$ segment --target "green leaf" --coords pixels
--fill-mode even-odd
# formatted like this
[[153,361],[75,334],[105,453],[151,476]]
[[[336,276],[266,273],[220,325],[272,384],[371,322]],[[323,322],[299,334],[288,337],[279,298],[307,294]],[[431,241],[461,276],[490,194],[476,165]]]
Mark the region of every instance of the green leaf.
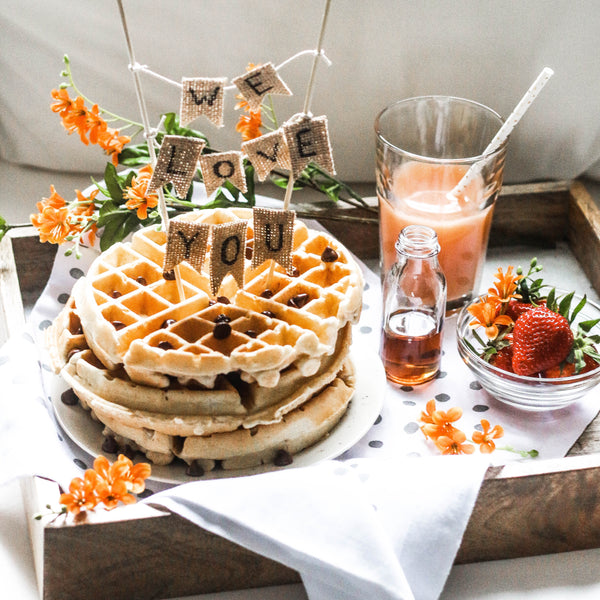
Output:
[[579,329],[586,333],[588,332],[596,325],[600,322],[600,319],[590,319],[592,320],[583,321],[578,324]]
[[10,227],[4,218],[0,215],[0,242],[4,236],[8,231]]
[[567,318],[569,314],[571,303],[574,296],[574,292],[570,292],[561,299],[558,308],[558,313]]
[[117,204],[121,204],[125,201],[123,197],[123,192],[115,166],[111,163],[107,163],[104,174],[104,180],[111,199]]
[[570,318],[569,319],[569,323],[573,323],[576,317],[583,308],[587,302],[587,297],[584,295],[571,314]]

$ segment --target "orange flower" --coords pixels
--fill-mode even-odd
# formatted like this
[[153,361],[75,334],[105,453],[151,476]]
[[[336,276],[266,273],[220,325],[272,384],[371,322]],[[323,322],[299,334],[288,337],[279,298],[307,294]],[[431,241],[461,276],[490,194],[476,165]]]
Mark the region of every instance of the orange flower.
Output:
[[145,481],[151,474],[151,466],[147,463],[138,463],[134,465],[132,461],[124,455],[120,454],[116,463],[119,465],[119,469],[120,476],[125,482],[128,491],[138,494],[145,490]]
[[450,435],[457,430],[453,424],[462,417],[462,409],[458,407],[453,407],[446,411],[435,410],[425,417],[430,417],[430,422],[425,422],[421,429],[425,436],[435,441],[438,437],[446,435]]
[[89,197],[85,197],[80,190],[76,190],[77,201],[70,207],[71,213],[76,217],[75,221],[76,223],[74,227],[80,232],[86,231],[88,238],[88,244],[93,245],[96,237],[97,225],[92,218],[96,208],[94,202],[99,190],[97,189],[92,191]]
[[87,113],[86,118],[87,125],[89,133],[89,141],[93,144],[98,144],[99,135],[103,132],[107,130],[107,124],[104,119],[100,115],[99,108],[96,103]]
[[236,131],[242,134],[242,141],[248,141],[259,137],[263,134],[260,129],[262,125],[262,121],[261,110],[255,112],[251,111],[247,114],[240,115],[239,120],[236,126]]
[[60,89],[53,89],[51,92],[52,97],[57,101],[51,104],[51,110],[57,113],[63,118],[71,109],[73,102],[69,96],[68,92],[66,88]]
[[426,407],[426,411],[421,411],[421,415],[420,418],[421,422],[428,424],[434,424],[433,418],[433,414],[436,410],[436,404],[434,399],[432,399],[427,402]]
[[465,443],[466,439],[466,435],[461,430],[455,430],[447,435],[440,435],[434,442],[443,455],[449,455],[472,454],[475,449],[473,445]]
[[40,212],[30,216],[31,223],[35,226],[38,231],[41,242],[48,242],[58,244],[62,244],[66,239],[74,230],[73,226],[71,222],[69,209],[65,206],[58,206],[60,199],[64,205],[64,200],[54,193],[54,189],[51,188],[53,192],[52,196],[37,203],[37,207]]
[[132,140],[129,136],[120,136],[118,130],[106,127],[106,129],[98,133],[98,145],[105,150],[106,154],[112,157],[112,162],[116,167],[118,164],[118,156],[122,151],[124,146]]
[[89,126],[87,120],[88,111],[84,104],[84,99],[79,95],[72,103],[70,109],[65,114],[61,115],[63,125],[67,130],[70,135],[75,132],[79,132],[81,141],[88,146],[89,142],[86,136],[89,129]]
[[146,165],[139,170],[137,175],[132,178],[131,184],[124,192],[124,196],[127,200],[125,207],[131,210],[137,210],[137,215],[140,220],[147,219],[147,209],[156,207],[158,203],[158,197],[156,193],[147,194],[147,188],[151,178],[153,170],[151,165]]
[[132,495],[128,493],[126,482],[122,479],[117,479],[111,482],[104,480],[99,480],[95,489],[97,495],[100,502],[102,502],[107,510],[112,510],[121,502],[125,504],[131,504],[136,502],[136,498]]
[[69,486],[69,492],[60,495],[59,502],[66,506],[67,511],[76,515],[80,512],[94,509],[98,503],[98,499],[95,494],[95,490],[98,480],[98,476],[96,472],[92,470],[87,470],[84,475],[83,479],[78,477],[73,479]]
[[490,424],[486,419],[481,419],[482,432],[475,431],[472,436],[473,442],[479,445],[480,452],[483,453],[488,454],[494,451],[496,447],[494,441],[492,440],[500,438],[504,435],[504,431],[501,426],[497,425],[490,430]]
[[499,314],[497,309],[498,305],[495,299],[491,298],[487,300],[483,299],[479,302],[468,307],[468,310],[475,319],[469,323],[470,327],[484,326],[486,336],[490,339],[495,339],[499,333],[498,325],[503,325],[508,326],[513,323],[512,319],[506,315]]
[[506,275],[505,273],[504,275],[502,267],[498,268],[495,278],[494,287],[488,289],[489,297],[496,299],[499,303],[508,303],[511,298],[521,299],[521,295],[515,293],[519,279],[522,279],[522,275],[513,274],[513,267],[511,264],[507,269]]

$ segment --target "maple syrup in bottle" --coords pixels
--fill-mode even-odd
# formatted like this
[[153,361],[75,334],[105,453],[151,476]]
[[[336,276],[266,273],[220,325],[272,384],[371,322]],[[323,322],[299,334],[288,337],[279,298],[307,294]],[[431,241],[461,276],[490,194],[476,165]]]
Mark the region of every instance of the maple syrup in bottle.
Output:
[[442,334],[446,300],[446,282],[438,261],[439,245],[436,232],[428,226],[411,225],[402,229],[395,246],[398,259],[385,278],[383,289],[383,320],[380,352],[387,378],[394,383],[413,386],[431,380],[440,369]]

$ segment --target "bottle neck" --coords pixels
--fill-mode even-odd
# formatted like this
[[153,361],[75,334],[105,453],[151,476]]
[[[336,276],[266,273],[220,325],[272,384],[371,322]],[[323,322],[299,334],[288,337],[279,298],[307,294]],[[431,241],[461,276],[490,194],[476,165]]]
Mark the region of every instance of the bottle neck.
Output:
[[397,241],[395,247],[398,257],[402,259],[412,258],[425,259],[437,257],[439,253],[440,248],[436,233],[432,228],[422,225],[411,225],[404,228],[400,233]]

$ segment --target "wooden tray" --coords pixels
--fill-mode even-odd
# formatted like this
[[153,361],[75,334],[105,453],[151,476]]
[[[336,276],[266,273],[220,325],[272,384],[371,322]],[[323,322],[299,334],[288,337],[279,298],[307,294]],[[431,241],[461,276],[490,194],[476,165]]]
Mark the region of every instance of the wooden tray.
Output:
[[[297,572],[196,527],[177,515],[139,504],[115,513],[98,513],[90,523],[56,527],[31,520],[31,532],[39,580],[44,599],[53,600],[79,597],[125,599],[165,598],[300,581]],[[595,418],[564,459],[518,462],[488,470],[455,562],[462,563],[508,558],[600,547],[600,467],[600,418]],[[565,239],[595,289],[600,293],[600,211],[582,182],[560,182],[518,186],[505,186],[496,206],[490,245],[525,244],[547,247]],[[39,244],[33,231],[19,231],[0,243],[0,336],[9,334],[23,322],[22,300],[27,307],[39,294],[49,274],[57,247]],[[339,222],[336,213],[318,212],[318,218],[345,244],[355,249],[363,260],[377,257],[377,223],[368,212],[351,209],[352,222]],[[47,503],[55,503],[58,493],[56,485],[38,478],[29,480],[25,496],[29,515],[42,510]]]

